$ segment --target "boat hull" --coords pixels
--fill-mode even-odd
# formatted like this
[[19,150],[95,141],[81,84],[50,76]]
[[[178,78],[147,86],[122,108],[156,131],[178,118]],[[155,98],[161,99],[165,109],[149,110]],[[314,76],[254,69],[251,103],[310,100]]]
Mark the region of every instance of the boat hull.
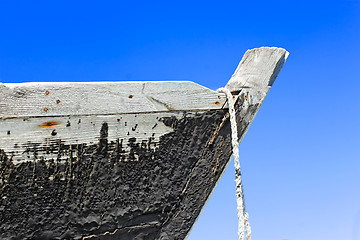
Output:
[[[231,142],[231,130],[226,96],[191,82],[134,82],[126,83],[46,83],[0,84],[0,239],[185,239],[229,162],[232,151]],[[247,51],[226,87],[234,96],[239,142],[243,138],[289,54],[282,48],[260,48]]]
[[[49,146],[48,151],[58,154],[60,158],[49,160],[25,161],[15,165],[3,150],[1,154],[1,168],[3,187],[1,191],[1,214],[0,225],[1,239],[64,239],[181,239],[185,238],[225,168],[231,155],[230,136],[230,128],[227,109],[182,113],[182,117],[177,116],[158,118],[160,122],[174,130],[162,136],[156,146],[151,143],[151,139],[138,141],[134,138],[120,139],[113,141],[108,140],[109,125],[105,122],[101,125],[98,142],[94,144],[64,144],[60,141],[54,142]],[[124,145],[129,145],[133,159],[126,157],[122,150]],[[244,133],[247,123],[239,120],[240,135]],[[31,147],[28,154],[34,154],[38,149]]]

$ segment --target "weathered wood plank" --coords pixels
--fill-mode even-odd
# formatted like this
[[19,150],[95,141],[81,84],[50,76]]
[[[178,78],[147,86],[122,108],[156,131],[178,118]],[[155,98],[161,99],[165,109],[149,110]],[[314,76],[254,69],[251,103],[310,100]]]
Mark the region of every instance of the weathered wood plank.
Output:
[[[96,144],[99,140],[99,136],[103,123],[107,123],[108,129],[108,142],[114,142],[118,141],[122,142],[122,155],[125,161],[138,161],[138,155],[130,155],[130,150],[129,141],[131,138],[134,144],[151,141],[150,147],[154,149],[157,147],[160,137],[173,131],[173,128],[165,125],[162,119],[172,117],[177,119],[184,117],[184,112],[160,112],[158,113],[124,114],[110,115],[95,115],[60,117],[42,117],[25,119],[20,118],[0,119],[0,143],[1,149],[5,151],[12,160],[14,164],[19,164],[25,161],[44,160],[53,160],[62,161],[68,159],[69,153],[61,155],[58,151],[49,151],[53,145],[59,143],[66,145],[82,144],[87,145]],[[196,113],[188,111],[185,115],[189,117]],[[73,154],[74,158],[79,157]]]
[[168,111],[199,110],[219,109],[222,108],[226,100],[224,95],[189,81],[176,81],[172,82],[107,82],[85,83],[38,83],[0,84],[0,118],[25,117],[66,116],[83,115],[98,115]]
[[256,93],[256,95],[263,93],[258,97],[263,98],[264,93],[266,95],[270,89],[281,70],[286,61],[289,54],[285,49],[273,47],[262,47],[249,50],[245,53],[237,68],[229,81],[226,86],[229,90],[236,93],[240,90],[245,89],[250,89]]

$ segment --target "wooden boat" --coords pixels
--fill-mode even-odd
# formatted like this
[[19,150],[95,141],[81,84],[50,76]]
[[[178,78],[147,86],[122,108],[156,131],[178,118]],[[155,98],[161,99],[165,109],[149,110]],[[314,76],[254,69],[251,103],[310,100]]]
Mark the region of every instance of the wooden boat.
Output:
[[[227,101],[225,95],[191,82],[100,82],[96,83],[36,83],[0,84],[0,239],[184,239],[188,234],[228,163],[231,155],[231,134]],[[226,87],[231,91],[236,101],[235,107],[238,126],[238,138],[242,139],[289,54],[284,49],[264,47],[247,51]]]

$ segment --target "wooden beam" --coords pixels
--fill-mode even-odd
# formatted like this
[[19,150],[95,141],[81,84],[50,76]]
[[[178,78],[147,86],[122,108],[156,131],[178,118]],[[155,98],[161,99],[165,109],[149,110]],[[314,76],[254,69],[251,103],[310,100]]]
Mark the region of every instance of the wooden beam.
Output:
[[198,110],[221,109],[225,102],[224,94],[220,94],[207,88],[189,81],[175,81],[173,82],[165,81],[163,82],[105,82],[83,83],[66,82],[62,83],[24,83],[16,84],[10,83],[4,84],[0,84],[0,119],[9,118],[62,116],[99,115],[120,114],[153,112]]

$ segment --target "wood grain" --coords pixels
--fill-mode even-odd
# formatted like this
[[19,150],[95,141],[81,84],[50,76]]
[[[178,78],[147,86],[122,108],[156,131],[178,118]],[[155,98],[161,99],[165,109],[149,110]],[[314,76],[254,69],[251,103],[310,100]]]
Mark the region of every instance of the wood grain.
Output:
[[222,108],[226,100],[223,94],[219,94],[207,88],[194,83],[186,81],[180,82],[175,81],[173,82],[106,82],[84,83],[31,83],[9,84],[0,84],[0,118],[31,117],[65,116],[86,115],[102,115],[130,113],[194,110],[201,110],[218,109]]

